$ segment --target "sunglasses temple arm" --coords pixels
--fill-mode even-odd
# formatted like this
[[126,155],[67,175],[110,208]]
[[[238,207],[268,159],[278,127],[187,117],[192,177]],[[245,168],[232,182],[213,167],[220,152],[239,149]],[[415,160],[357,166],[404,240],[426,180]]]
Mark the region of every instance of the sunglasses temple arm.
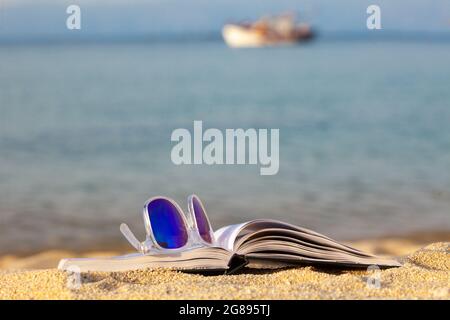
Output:
[[135,236],[129,228],[127,224],[123,223],[120,226],[120,230],[123,235],[128,241],[137,251],[142,252],[142,248],[141,243]]

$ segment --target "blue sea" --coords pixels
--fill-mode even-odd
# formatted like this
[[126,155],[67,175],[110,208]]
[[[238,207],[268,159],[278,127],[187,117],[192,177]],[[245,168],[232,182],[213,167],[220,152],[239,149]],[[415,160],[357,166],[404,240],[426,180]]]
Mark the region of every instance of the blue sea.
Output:
[[[300,46],[247,50],[232,50],[219,41],[49,44],[0,45],[0,253],[33,251],[51,248],[110,248],[125,243],[117,227],[124,221],[143,238],[142,206],[149,197],[159,195],[171,196],[186,210],[186,197],[194,192],[203,200],[214,228],[255,218],[274,218],[300,225],[339,239],[353,239],[421,231],[450,230],[450,41],[345,40],[327,41],[319,40]],[[261,176],[256,165],[174,165],[170,159],[172,130],[180,128],[192,129],[194,120],[202,120],[204,128],[276,128],[280,130],[280,169],[276,176]]]

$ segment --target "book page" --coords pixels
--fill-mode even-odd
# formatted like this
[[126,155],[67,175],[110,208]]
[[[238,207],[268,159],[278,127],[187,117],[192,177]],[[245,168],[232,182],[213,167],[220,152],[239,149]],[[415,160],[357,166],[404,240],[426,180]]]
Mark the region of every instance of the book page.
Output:
[[269,260],[278,260],[290,263],[295,260],[299,263],[310,262],[310,263],[317,262],[332,263],[342,265],[354,265],[359,266],[375,264],[382,266],[397,266],[401,265],[397,261],[379,258],[375,256],[340,243],[328,237],[313,231],[286,223],[274,220],[259,219],[240,224],[228,226],[220,229],[215,233],[219,245],[228,250],[244,255],[250,260],[256,258],[260,260],[260,263],[264,263],[264,259]]
[[215,232],[215,235],[219,246],[231,251],[236,251],[238,246],[237,239],[265,229],[279,229],[284,233],[295,232],[296,234],[295,238],[299,237],[313,243],[328,247],[334,247],[346,251],[348,251],[365,256],[372,256],[354,248],[341,244],[334,240],[326,236],[311,230],[275,220],[267,219],[258,219],[250,221],[244,223],[227,226],[220,229]]

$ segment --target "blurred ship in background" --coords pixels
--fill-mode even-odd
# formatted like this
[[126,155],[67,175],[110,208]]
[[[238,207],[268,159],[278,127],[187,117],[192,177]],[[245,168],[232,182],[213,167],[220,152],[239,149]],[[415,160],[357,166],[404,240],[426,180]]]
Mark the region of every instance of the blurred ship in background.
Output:
[[223,26],[222,33],[223,37],[228,46],[237,48],[244,47],[259,47],[291,44],[310,39],[314,36],[309,24],[305,23],[297,23],[293,13],[283,14],[283,15],[268,17],[264,17],[257,21],[252,23],[247,22],[234,24],[227,24]]

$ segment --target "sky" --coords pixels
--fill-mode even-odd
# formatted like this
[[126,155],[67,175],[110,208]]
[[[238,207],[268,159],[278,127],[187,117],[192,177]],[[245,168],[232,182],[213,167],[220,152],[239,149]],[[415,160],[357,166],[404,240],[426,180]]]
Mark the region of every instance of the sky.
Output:
[[222,25],[228,21],[237,21],[247,19],[254,19],[264,14],[294,11],[313,25],[322,33],[345,32],[366,32],[366,8],[371,4],[380,5],[383,31],[420,32],[431,32],[450,33],[450,0],[304,0],[163,0],[4,0],[0,0],[0,39],[14,39],[29,38],[36,39],[67,35],[68,31],[65,24],[67,16],[66,7],[74,3],[81,7],[82,21],[82,30],[76,32],[80,35],[88,37],[141,35],[194,34],[218,33]]

